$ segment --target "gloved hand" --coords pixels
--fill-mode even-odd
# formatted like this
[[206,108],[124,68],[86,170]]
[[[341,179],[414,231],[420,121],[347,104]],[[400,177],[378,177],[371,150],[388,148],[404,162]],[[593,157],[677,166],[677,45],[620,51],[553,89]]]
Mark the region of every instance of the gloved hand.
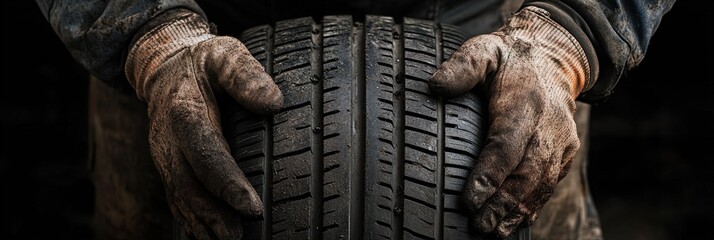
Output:
[[553,192],[559,180],[565,176],[579,146],[574,118],[575,108],[575,99],[589,80],[590,68],[585,52],[573,36],[561,26],[549,18],[549,13],[543,9],[531,6],[521,10],[511,17],[505,26],[490,34],[477,36],[469,40],[436,71],[429,84],[433,90],[447,97],[461,94],[482,83],[489,99],[488,107],[490,123],[486,144],[472,169],[462,196],[471,214],[471,226],[477,231],[502,238],[507,237],[523,222],[532,224],[540,210]]
[[164,183],[168,202],[174,216],[188,234],[198,239],[239,239],[242,235],[240,216],[259,216],[263,212],[261,200],[230,154],[228,145],[222,134],[217,98],[226,93],[247,109],[260,113],[268,113],[276,111],[281,107],[283,99],[280,91],[259,63],[237,39],[210,34],[208,23],[197,14],[183,10],[164,15],[161,21],[156,22],[135,41],[128,54],[125,71],[130,82],[135,89],[138,97],[147,103],[150,122],[150,142],[152,157]]

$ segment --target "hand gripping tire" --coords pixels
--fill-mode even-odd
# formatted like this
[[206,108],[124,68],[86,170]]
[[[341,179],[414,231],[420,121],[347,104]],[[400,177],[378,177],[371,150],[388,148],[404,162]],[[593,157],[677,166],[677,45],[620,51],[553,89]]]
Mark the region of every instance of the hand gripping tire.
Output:
[[[347,16],[328,16],[317,22],[309,17],[278,22],[274,27],[265,25],[250,29],[242,33],[241,40],[272,76],[284,94],[285,100],[283,110],[271,117],[258,117],[248,113],[236,104],[224,113],[225,134],[237,162],[262,198],[266,210],[261,220],[247,220],[244,225],[244,239],[473,239],[460,199],[460,194],[471,167],[481,148],[485,129],[485,111],[483,103],[476,94],[470,93],[458,98],[445,100],[430,94],[427,81],[440,63],[459,47],[464,38],[457,28],[428,21],[406,18],[400,23],[389,17],[367,16],[363,24]],[[516,233],[513,238],[523,237],[524,233]]]

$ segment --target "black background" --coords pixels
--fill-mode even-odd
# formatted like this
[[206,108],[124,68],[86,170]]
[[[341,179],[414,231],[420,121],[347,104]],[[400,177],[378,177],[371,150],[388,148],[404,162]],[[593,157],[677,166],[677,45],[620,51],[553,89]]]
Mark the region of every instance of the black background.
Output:
[[[646,57],[639,67],[627,73],[620,82],[614,96],[592,108],[591,143],[589,176],[593,195],[601,215],[604,234],[607,239],[680,239],[692,237],[714,238],[713,223],[714,157],[710,154],[714,148],[714,80],[712,76],[711,29],[707,14],[711,4],[703,1],[679,1],[664,19],[652,41]],[[88,176],[87,155],[87,87],[86,72],[73,60],[41,14],[33,0],[2,1],[2,79],[0,83],[0,216],[1,225],[0,238],[34,239],[40,237],[51,237],[59,239],[87,239],[91,237],[90,227],[93,199],[93,187]]]

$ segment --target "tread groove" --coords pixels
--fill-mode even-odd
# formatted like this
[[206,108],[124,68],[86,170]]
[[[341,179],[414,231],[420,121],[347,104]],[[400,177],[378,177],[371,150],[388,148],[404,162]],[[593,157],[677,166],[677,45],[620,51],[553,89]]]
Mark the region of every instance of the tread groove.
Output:
[[[444,168],[445,158],[445,103],[443,97],[438,97],[437,118],[438,133],[437,150],[438,153],[437,158],[437,170],[435,175],[437,184],[436,195],[435,197],[436,201],[436,214],[434,224],[434,233],[435,239],[443,239],[444,229],[443,227],[444,223],[443,215],[444,205],[444,199],[443,197],[445,177],[444,178],[445,170]],[[434,34],[436,49],[435,60],[437,64],[437,69],[443,60],[442,52],[443,53],[441,26],[435,22],[434,27]]]
[[[265,240],[270,238],[272,235],[272,224],[267,224],[273,221],[272,215],[273,201],[272,187],[273,177],[273,149],[274,145],[273,128],[273,116],[265,117],[264,123],[265,125],[265,141],[263,150],[265,154],[263,165],[264,167],[263,185],[262,190],[264,207],[263,216],[261,239]],[[275,37],[274,29],[272,27],[268,27],[267,33],[266,60],[265,67],[268,74],[274,79],[273,64],[273,48]]]
[[322,47],[322,26],[313,22],[312,27],[312,43],[310,64],[313,76],[317,81],[313,82],[312,91],[312,110],[313,108],[312,121],[311,147],[313,150],[313,154],[311,174],[312,180],[310,191],[313,192],[312,197],[310,232],[310,239],[318,240],[322,239],[322,231],[319,226],[323,226],[323,203],[324,199],[323,188],[323,179],[324,169],[323,158],[324,146],[322,130],[324,128],[323,123],[323,90],[324,82],[319,80],[323,78],[322,59],[323,61]]
[[364,27],[361,23],[353,22],[351,37],[352,70],[351,74],[353,78],[351,92],[352,104],[351,109],[351,117],[352,129],[357,129],[352,136],[351,158],[350,177],[350,207],[349,227],[350,239],[363,239],[364,207],[364,159],[365,133],[366,129],[365,122],[365,102],[366,98],[365,93],[365,39],[366,37]]
[[[405,83],[404,79],[405,65],[405,55],[404,40],[403,35],[404,29],[402,24],[394,25],[393,34],[393,62],[395,76],[393,81],[396,87],[395,92],[393,96],[395,121],[394,125],[395,131],[394,141],[396,146],[396,151],[395,160],[393,166],[393,171],[394,175],[392,185],[395,186],[393,201],[393,208],[397,210],[404,208],[404,194],[405,146],[405,100]],[[393,211],[392,216],[392,239],[403,239],[403,232],[404,216],[398,211]]]

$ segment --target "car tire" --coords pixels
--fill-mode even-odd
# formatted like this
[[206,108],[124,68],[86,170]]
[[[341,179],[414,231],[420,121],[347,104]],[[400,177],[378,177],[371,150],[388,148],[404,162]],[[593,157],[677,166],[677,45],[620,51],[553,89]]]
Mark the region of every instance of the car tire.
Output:
[[474,239],[460,197],[466,178],[483,144],[486,120],[485,105],[477,93],[472,92],[453,99],[443,99],[431,94],[427,82],[440,63],[460,46],[465,38],[456,27],[412,18],[395,19],[382,16],[367,16],[361,21],[348,16],[326,16],[321,19],[303,18],[288,20],[248,29],[239,38],[274,79],[284,95],[284,105],[281,111],[269,117],[252,115],[236,104],[229,106],[223,117],[224,132],[237,163],[261,196],[266,210],[261,219],[244,221],[244,239]]

